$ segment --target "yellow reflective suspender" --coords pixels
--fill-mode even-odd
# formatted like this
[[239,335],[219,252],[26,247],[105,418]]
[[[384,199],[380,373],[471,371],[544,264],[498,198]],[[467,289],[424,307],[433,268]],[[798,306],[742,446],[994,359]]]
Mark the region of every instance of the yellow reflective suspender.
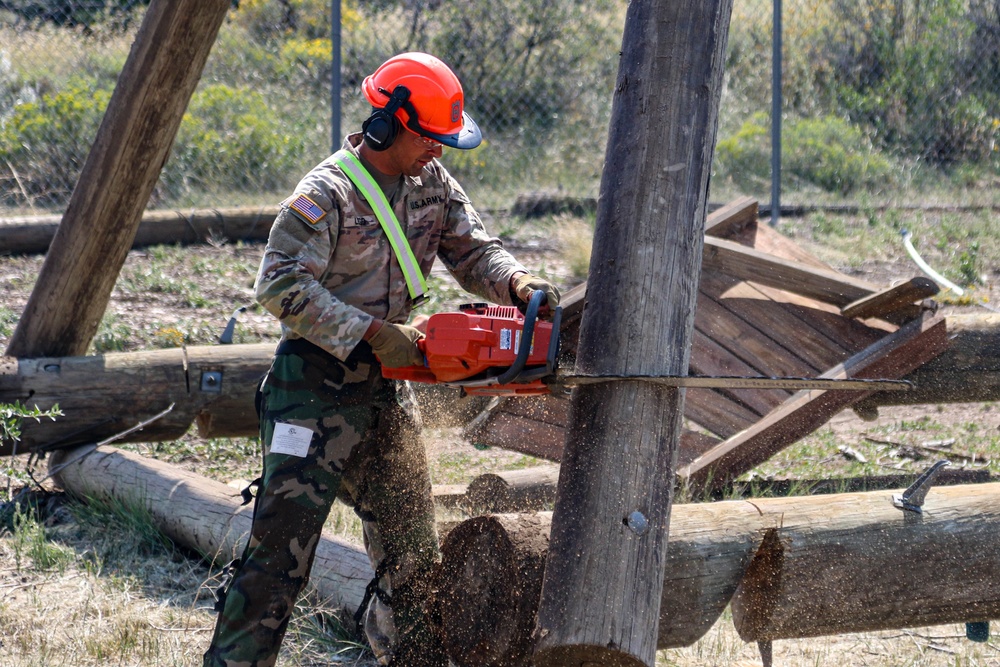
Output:
[[334,156],[334,162],[341,167],[371,206],[375,213],[383,230],[390,242],[405,279],[413,306],[416,307],[427,300],[427,286],[419,265],[393,211],[382,190],[357,158],[347,150],[339,150]]

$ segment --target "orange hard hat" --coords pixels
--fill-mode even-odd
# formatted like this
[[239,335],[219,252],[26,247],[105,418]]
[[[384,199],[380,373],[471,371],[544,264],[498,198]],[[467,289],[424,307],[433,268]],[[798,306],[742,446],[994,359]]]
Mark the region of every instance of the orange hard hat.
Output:
[[481,143],[482,137],[479,127],[464,110],[464,93],[458,78],[446,64],[434,56],[419,52],[409,52],[395,56],[384,63],[362,82],[362,92],[373,107],[382,108],[387,105],[398,87],[402,86],[410,93],[394,113],[400,123],[415,133],[432,139],[451,147],[462,149],[473,149]]

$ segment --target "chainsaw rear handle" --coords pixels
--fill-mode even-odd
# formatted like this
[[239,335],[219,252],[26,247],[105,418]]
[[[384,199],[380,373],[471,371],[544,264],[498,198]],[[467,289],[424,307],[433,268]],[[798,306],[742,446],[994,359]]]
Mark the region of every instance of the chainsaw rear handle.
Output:
[[504,373],[497,377],[497,384],[507,384],[515,380],[524,369],[531,351],[531,345],[539,309],[546,298],[545,291],[537,290],[532,293],[525,311],[525,317],[522,332],[521,342],[514,363]]

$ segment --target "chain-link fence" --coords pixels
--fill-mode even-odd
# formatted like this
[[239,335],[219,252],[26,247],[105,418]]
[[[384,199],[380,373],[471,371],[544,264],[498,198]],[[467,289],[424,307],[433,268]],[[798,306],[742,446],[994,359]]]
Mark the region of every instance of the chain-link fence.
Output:
[[[795,203],[938,201],[961,203],[988,199],[1000,173],[1000,3],[996,0],[783,0],[782,202]],[[595,197],[599,184],[627,0],[537,0],[445,2],[438,0],[344,0],[340,7],[342,130],[357,129],[369,110],[358,90],[361,79],[389,56],[408,49],[436,53],[457,71],[467,92],[467,108],[485,130],[486,142],[475,151],[448,151],[444,160],[482,207],[507,208],[519,193],[545,191],[568,196]],[[336,141],[331,137],[331,3],[327,0],[239,0],[223,26],[150,207],[211,207],[272,204],[284,197],[303,172],[328,154]],[[59,211],[65,206],[149,0],[0,0],[0,216]],[[772,0],[735,0],[711,196],[718,203],[745,194],[770,201]]]

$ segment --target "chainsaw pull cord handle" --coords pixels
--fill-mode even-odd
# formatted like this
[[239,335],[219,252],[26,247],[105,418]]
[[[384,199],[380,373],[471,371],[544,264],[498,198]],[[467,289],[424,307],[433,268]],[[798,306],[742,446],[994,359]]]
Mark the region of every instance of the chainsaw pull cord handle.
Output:
[[536,290],[531,295],[526,308],[521,340],[515,360],[511,367],[497,378],[497,384],[507,384],[515,380],[525,368],[530,353],[534,330],[539,310],[542,303],[546,298],[545,292],[541,290]]

